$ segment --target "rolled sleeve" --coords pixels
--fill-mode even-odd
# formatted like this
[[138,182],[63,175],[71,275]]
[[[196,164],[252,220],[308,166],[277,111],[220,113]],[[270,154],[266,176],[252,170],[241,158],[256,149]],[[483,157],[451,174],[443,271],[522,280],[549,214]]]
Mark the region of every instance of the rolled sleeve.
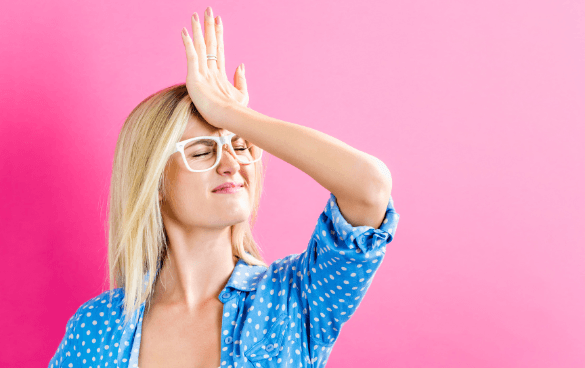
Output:
[[[328,203],[319,220],[322,226],[321,233],[316,235],[318,239],[321,235],[324,239],[324,243],[330,244],[332,239],[334,245],[339,249],[340,242],[349,249],[359,248],[356,253],[362,252],[366,253],[373,249],[383,247],[392,241],[396,230],[399,218],[399,214],[395,211],[392,197],[390,197],[382,223],[378,229],[368,226],[353,226],[343,217],[337,203],[336,197],[331,193]],[[333,232],[330,237],[325,231]],[[319,222],[316,227],[319,227]]]

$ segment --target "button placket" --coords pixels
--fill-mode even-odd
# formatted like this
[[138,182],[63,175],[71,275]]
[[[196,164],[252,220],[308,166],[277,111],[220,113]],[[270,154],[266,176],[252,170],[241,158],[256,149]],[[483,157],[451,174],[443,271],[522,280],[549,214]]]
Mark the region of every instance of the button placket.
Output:
[[[227,291],[222,295],[220,297],[224,304],[222,319],[222,335],[224,332],[224,328],[227,332],[227,336],[223,339],[223,343],[229,346],[234,342],[233,335],[235,326],[232,322],[237,314],[239,302],[239,298],[234,298],[235,296],[240,295],[240,291],[230,291],[232,292]],[[232,358],[230,354],[234,354],[230,351],[233,347],[231,349],[226,346],[221,347],[222,360],[228,362],[228,366]],[[225,313],[229,313],[228,317]]]

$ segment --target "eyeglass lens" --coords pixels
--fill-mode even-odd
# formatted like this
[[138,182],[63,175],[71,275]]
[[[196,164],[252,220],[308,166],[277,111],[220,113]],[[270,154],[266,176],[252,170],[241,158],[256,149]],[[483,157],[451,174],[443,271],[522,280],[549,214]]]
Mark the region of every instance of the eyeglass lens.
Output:
[[[218,145],[214,140],[202,138],[188,143],[184,148],[185,157],[190,168],[194,170],[203,170],[208,169],[214,165],[217,159]],[[261,156],[261,149],[240,137],[236,136],[233,137],[231,142],[238,161],[244,164],[250,163]]]

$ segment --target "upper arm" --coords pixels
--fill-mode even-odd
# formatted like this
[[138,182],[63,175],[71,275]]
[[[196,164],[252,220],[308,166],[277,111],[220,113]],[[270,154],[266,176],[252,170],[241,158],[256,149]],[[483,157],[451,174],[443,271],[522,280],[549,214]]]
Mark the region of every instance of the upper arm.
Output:
[[338,206],[342,216],[352,227],[365,226],[371,227],[377,230],[382,224],[382,223],[385,218],[389,200],[391,197],[389,193],[388,194],[380,195],[380,200],[369,203],[357,202],[350,199],[340,197],[336,197]]
[[376,157],[372,156],[376,164],[376,174],[364,180],[364,190],[367,195],[366,200],[359,200],[359,196],[340,195],[335,196],[337,204],[341,213],[344,218],[352,227],[367,226],[377,229],[382,225],[391,198],[392,182],[390,171],[382,161]]
[[47,368],[67,367],[71,366],[68,364],[72,363],[71,367],[76,365],[76,356],[77,352],[74,347],[75,336],[75,326],[78,319],[78,314],[77,312],[71,317],[70,317],[66,325],[65,333],[54,355],[51,359]]
[[[393,240],[399,217],[394,208],[392,198],[386,203],[381,220],[376,219],[377,214],[371,209],[358,208],[353,211],[349,208],[341,212],[335,196],[331,193],[324,210],[319,217],[307,249],[293,261],[294,281],[299,287],[303,318],[308,320],[308,327],[311,338],[323,343],[331,343],[336,340],[342,326],[355,312],[366,292],[385,254],[386,245]],[[382,224],[377,228],[367,225],[360,225],[360,221],[369,218]],[[355,217],[355,227],[347,220],[345,212]]]

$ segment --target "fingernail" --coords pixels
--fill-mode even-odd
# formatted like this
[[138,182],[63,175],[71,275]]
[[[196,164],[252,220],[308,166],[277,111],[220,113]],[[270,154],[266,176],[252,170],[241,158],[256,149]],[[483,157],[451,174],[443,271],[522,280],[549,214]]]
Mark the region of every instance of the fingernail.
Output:
[[216,26],[217,25],[221,25],[220,15],[219,17],[218,15],[215,19]]
[[197,13],[194,13],[193,15],[193,19],[198,22],[199,22],[199,18]]
[[212,11],[211,7],[207,7],[206,12],[206,16],[208,17],[212,17]]
[[184,26],[182,29],[182,34],[185,36],[189,35],[187,33],[187,31],[185,27]]
[[242,70],[245,74],[245,67],[243,62],[242,65]]

